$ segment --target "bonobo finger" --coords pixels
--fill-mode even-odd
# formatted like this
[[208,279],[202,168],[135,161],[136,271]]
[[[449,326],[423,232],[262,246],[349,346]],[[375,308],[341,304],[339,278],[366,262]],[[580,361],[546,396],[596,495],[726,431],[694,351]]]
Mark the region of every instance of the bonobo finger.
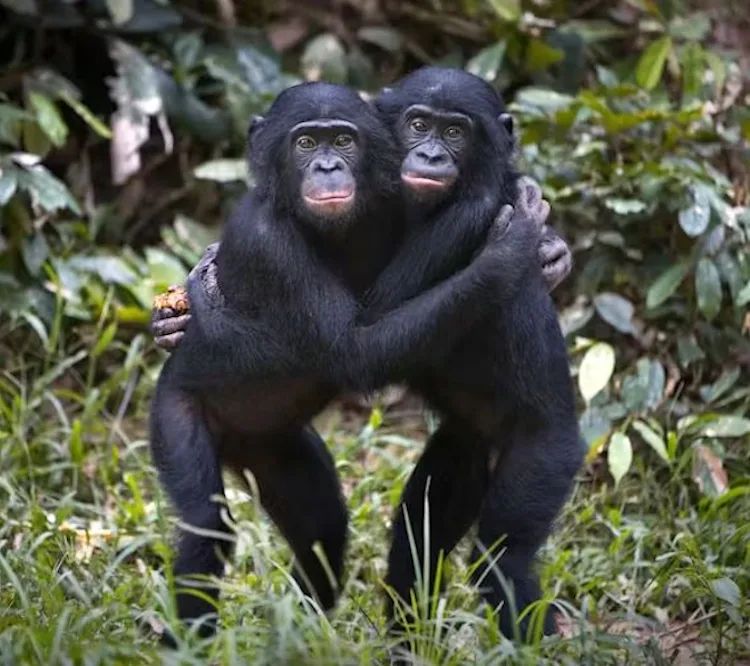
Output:
[[189,277],[193,277],[207,266],[215,261],[220,244],[221,243],[218,242],[208,245],[198,262],[189,273]]
[[168,307],[153,307],[151,313],[151,319],[152,323],[159,320],[164,319],[171,318],[175,316],[176,312],[172,308]]
[[539,253],[543,268],[543,276],[550,292],[557,286],[570,274],[573,264],[572,254],[568,246],[562,238],[558,237],[544,239],[540,247]]
[[151,329],[152,334],[156,337],[161,337],[180,332],[184,333],[190,320],[191,316],[189,313],[184,315],[176,316],[166,319],[162,319],[152,322]]
[[491,228],[489,240],[494,240],[502,237],[509,228],[514,211],[513,207],[507,204],[502,206]]
[[185,335],[184,331],[179,331],[174,333],[166,335],[159,335],[154,338],[156,345],[161,348],[170,351],[176,348],[180,343]]

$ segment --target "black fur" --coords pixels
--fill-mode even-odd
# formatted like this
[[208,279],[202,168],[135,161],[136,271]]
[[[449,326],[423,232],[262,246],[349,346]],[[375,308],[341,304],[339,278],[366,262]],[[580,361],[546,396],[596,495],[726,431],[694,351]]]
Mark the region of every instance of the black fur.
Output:
[[[518,271],[522,265],[525,278],[499,291],[499,303],[477,323],[470,326],[445,357],[436,357],[407,378],[411,387],[425,397],[441,416],[441,427],[432,437],[407,486],[394,527],[387,582],[407,602],[415,578],[403,510],[406,506],[419,552],[419,563],[423,561],[423,503],[429,477],[430,520],[430,571],[433,576],[439,551],[449,552],[472,524],[478,524],[478,542],[490,550],[502,536],[504,553],[490,572],[486,563],[477,570],[487,600],[494,606],[502,604],[498,618],[503,632],[511,638],[517,634],[511,606],[497,574],[508,577],[518,613],[540,596],[532,567],[535,554],[547,536],[569,492],[583,457],[566,349],[554,309],[533,250],[522,243],[514,243]],[[415,103],[464,113],[474,120],[477,131],[470,148],[471,157],[448,197],[434,209],[424,207],[418,199],[411,200],[406,240],[395,260],[382,273],[368,294],[365,318],[373,320],[402,301],[434,285],[467,264],[480,247],[499,205],[516,202],[517,176],[511,164],[513,141],[502,101],[486,82],[462,71],[430,67],[419,70],[379,96],[375,102],[392,128],[399,128],[401,112]],[[554,631],[552,615],[546,614],[544,632]],[[492,565],[498,554],[496,550],[487,562]],[[528,619],[519,626],[524,635]],[[514,213],[523,216],[522,205]]]
[[[318,540],[337,579],[342,572],[347,518],[332,460],[308,422],[343,388],[363,390],[412,373],[453,343],[466,326],[492,309],[492,293],[507,280],[519,281],[525,273],[515,270],[514,244],[504,239],[525,238],[537,248],[533,225],[512,225],[500,244],[501,229],[497,229],[472,263],[436,286],[368,325],[356,325],[358,299],[391,254],[400,232],[402,202],[399,195],[397,150],[391,136],[373,109],[347,88],[319,83],[298,85],[281,94],[265,118],[252,124],[248,150],[258,186],[245,196],[227,224],[216,260],[218,287],[224,298],[217,303],[209,299],[199,280],[188,283],[192,315],[183,341],[162,370],[152,408],[151,446],[160,477],[183,522],[222,534],[227,531],[212,495],[223,493],[221,466],[251,471],[259,482],[260,499],[290,543],[306,576],[298,578],[304,591],[317,597],[324,609],[333,605],[338,585],[332,585],[311,549]],[[354,209],[341,218],[325,219],[306,210],[300,191],[305,174],[291,167],[290,130],[300,122],[330,119],[355,123],[361,136],[360,159],[348,166],[357,182]],[[222,557],[228,553],[227,541],[184,531],[174,568],[177,575],[222,574]],[[211,603],[182,591],[177,598],[179,617],[190,621],[213,611]]]

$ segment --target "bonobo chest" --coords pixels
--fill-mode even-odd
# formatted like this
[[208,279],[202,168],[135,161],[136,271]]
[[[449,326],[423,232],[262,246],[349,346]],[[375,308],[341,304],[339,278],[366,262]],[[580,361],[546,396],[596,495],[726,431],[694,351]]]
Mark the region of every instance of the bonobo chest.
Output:
[[243,433],[267,433],[305,424],[332,400],[336,392],[334,387],[325,382],[311,378],[292,378],[255,381],[246,386],[235,386],[215,391],[203,397],[211,427]]

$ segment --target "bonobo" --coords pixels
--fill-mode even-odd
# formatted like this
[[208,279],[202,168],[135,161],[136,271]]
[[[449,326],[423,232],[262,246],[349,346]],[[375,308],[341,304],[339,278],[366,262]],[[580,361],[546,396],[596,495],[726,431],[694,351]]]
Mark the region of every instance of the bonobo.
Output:
[[[525,274],[517,257],[531,257],[539,244],[539,227],[509,207],[503,209],[471,262],[448,279],[368,324],[357,325],[358,300],[392,253],[402,217],[397,146],[374,109],[345,87],[319,83],[294,86],[279,95],[266,117],[253,122],[249,134],[249,152],[257,186],[243,197],[225,228],[216,259],[215,286],[223,297],[215,301],[200,286],[192,285],[188,297],[193,315],[181,344],[166,363],[158,380],[151,416],[151,448],[160,479],[184,523],[199,529],[183,529],[174,566],[175,575],[221,574],[229,540],[220,536],[228,531],[213,496],[223,494],[221,467],[250,471],[256,479],[261,502],[294,550],[299,585],[326,609],[333,605],[341,576],[347,517],[332,459],[309,421],[343,388],[364,391],[395,376],[405,376],[452,346],[465,322],[475,322],[491,310],[494,297],[505,299],[519,289]],[[176,597],[179,617],[190,622],[212,613],[213,604],[203,596],[181,590]],[[203,634],[213,632],[213,620],[199,625]],[[312,548],[319,542],[326,560],[322,562]],[[206,593],[215,598],[219,592],[212,586]]]
[[[433,434],[406,487],[394,526],[387,581],[402,599],[408,600],[416,578],[404,514],[407,509],[421,564],[423,560],[423,511],[427,487],[430,506],[429,573],[434,576],[439,551],[447,554],[474,523],[478,523],[478,547],[473,551],[477,580],[487,601],[499,610],[499,625],[505,636],[527,635],[528,614],[519,627],[513,614],[539,598],[538,582],[532,571],[533,562],[570,490],[584,453],[579,432],[565,343],[539,265],[531,262],[520,290],[472,325],[447,355],[435,357],[408,378],[408,385],[424,397],[441,417],[439,429]],[[482,244],[490,221],[486,210],[514,201],[518,177],[511,163],[512,123],[498,94],[484,81],[463,71],[428,67],[415,72],[375,98],[376,107],[396,133],[403,150],[401,173],[407,192],[408,226],[403,244],[364,299],[363,320],[371,321],[465,267]],[[544,616],[544,633],[555,631],[551,611]],[[485,550],[495,548],[502,538],[502,553],[491,553],[479,563]],[[526,206],[539,206],[538,190],[533,190]]]

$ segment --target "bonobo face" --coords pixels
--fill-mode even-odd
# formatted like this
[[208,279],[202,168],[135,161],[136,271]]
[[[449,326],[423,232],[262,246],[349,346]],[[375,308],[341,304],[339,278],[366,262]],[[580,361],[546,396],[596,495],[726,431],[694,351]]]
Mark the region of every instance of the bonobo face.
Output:
[[402,163],[401,176],[403,182],[419,199],[434,202],[443,198],[457,181],[472,144],[474,130],[471,118],[461,113],[437,109],[424,105],[412,105],[402,114],[399,124],[399,138],[407,153]]
[[359,134],[357,126],[349,122],[336,119],[320,119],[296,124],[290,132],[290,147],[300,183],[300,194],[305,207],[315,218],[336,219],[346,215],[354,209],[356,194],[355,170],[360,156]]

